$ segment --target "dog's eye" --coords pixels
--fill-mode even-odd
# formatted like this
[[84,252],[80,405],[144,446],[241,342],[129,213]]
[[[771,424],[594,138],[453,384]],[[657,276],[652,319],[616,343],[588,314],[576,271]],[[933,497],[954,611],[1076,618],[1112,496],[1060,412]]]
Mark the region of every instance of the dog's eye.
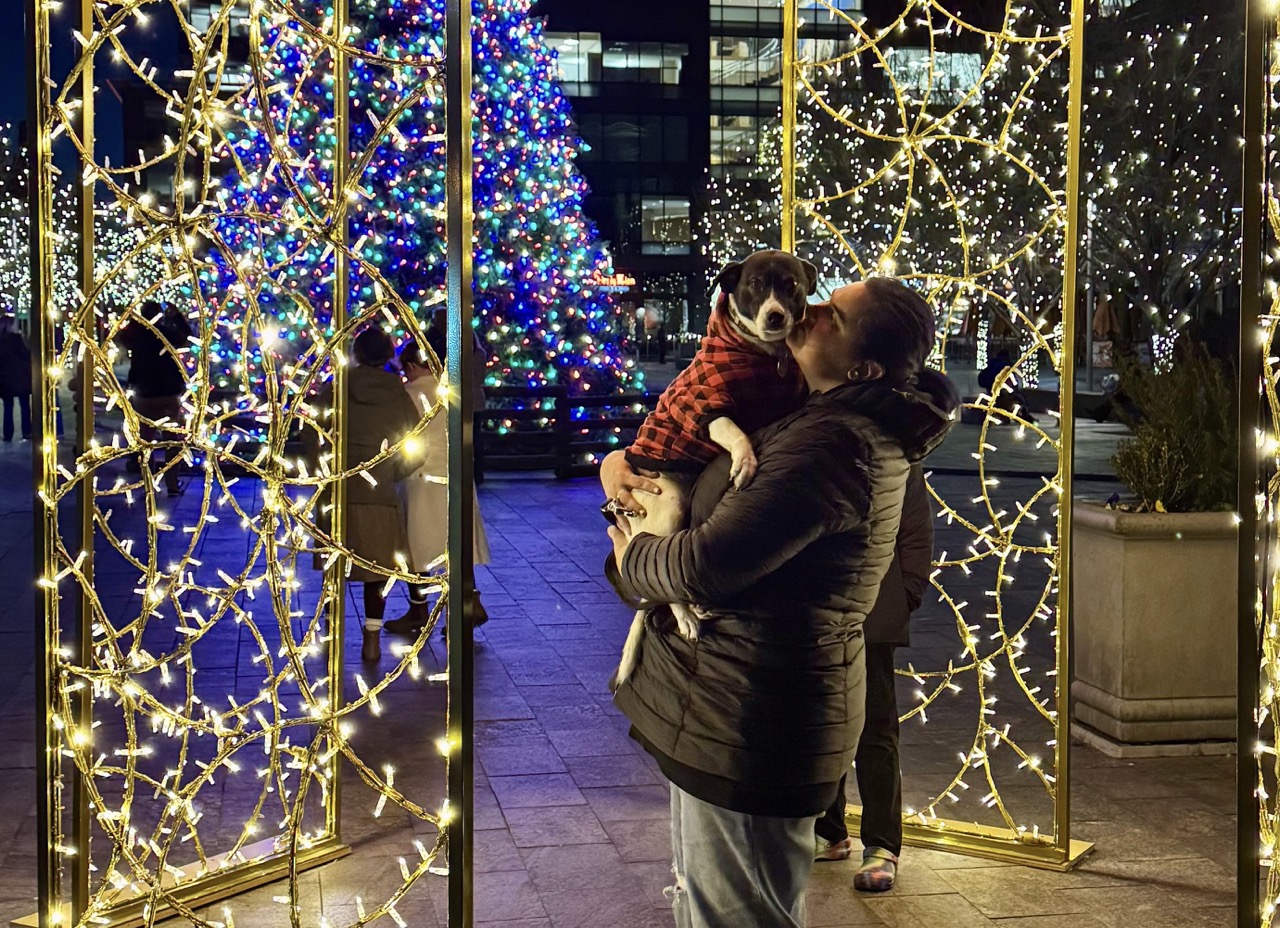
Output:
[[759,278],[751,278],[748,283],[749,287],[753,290],[760,290],[763,285],[763,281]]

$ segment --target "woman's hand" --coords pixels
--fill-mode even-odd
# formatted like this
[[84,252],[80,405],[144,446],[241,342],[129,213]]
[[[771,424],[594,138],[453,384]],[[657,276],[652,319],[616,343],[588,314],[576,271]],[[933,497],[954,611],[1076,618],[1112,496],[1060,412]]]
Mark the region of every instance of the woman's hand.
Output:
[[654,478],[658,475],[649,471],[639,472],[635,471],[627,460],[623,451],[614,451],[602,461],[600,476],[606,498],[618,501],[627,510],[643,515],[646,511],[633,492],[638,491],[661,496],[661,488]]

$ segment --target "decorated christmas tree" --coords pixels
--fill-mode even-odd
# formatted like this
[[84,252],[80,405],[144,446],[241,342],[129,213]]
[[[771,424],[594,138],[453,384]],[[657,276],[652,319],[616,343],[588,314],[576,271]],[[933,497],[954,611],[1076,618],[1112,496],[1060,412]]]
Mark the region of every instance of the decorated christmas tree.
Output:
[[[623,356],[621,313],[592,281],[610,273],[612,262],[581,207],[587,187],[574,162],[582,146],[557,79],[557,67],[527,0],[475,0],[473,7],[474,260],[475,325],[488,351],[487,384],[522,386],[565,385],[573,395],[638,389],[642,377]],[[326,4],[309,0],[291,8],[310,18],[309,25],[263,14],[257,35],[274,81],[245,90],[230,106],[234,117],[219,155],[225,167],[218,196],[224,207],[203,288],[221,323],[218,347],[226,387],[233,379],[251,387],[266,350],[286,362],[316,342],[332,322],[333,251],[302,231],[309,215],[323,215],[331,192],[335,150],[332,59],[320,38]],[[443,87],[438,59],[444,31],[443,0],[351,0],[353,44],[369,53],[351,67],[351,149],[360,184],[350,208],[350,237],[358,257],[352,262],[350,311],[355,314],[382,307],[402,332],[407,311],[423,326],[435,306],[443,304],[445,281],[445,163]],[[277,140],[249,125],[248,114],[264,110]],[[288,164],[277,157],[283,147],[295,154]]]

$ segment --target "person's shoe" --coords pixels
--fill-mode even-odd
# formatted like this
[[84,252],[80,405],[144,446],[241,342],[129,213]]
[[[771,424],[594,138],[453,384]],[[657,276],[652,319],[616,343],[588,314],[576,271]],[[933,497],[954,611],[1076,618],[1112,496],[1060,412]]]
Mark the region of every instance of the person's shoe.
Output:
[[411,601],[407,613],[397,619],[386,622],[383,627],[388,633],[400,635],[415,635],[429,623],[430,611],[426,602],[418,603]]
[[479,590],[473,590],[473,627],[478,627],[487,623],[490,618],[481,600]]
[[365,628],[362,633],[363,637],[361,656],[362,660],[372,662],[380,660],[381,656],[381,647],[380,643],[381,629],[370,629]]
[[872,893],[886,892],[892,889],[895,882],[898,857],[882,848],[870,847],[863,851],[863,863],[854,876],[854,886],[857,891]]
[[815,861],[840,861],[848,859],[852,853],[854,840],[850,837],[834,842],[829,842],[817,836],[814,857]]

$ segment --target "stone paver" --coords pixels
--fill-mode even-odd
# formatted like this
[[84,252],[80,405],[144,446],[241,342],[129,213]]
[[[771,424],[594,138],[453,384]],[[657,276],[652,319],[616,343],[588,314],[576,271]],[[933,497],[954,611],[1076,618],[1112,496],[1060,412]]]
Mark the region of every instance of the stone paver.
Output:
[[[495,559],[478,577],[493,621],[477,633],[476,911],[482,923],[512,928],[647,928],[672,924],[663,889],[669,880],[666,792],[656,766],[627,736],[627,722],[612,708],[605,685],[631,618],[599,576],[606,545],[593,482],[556,483],[535,475],[496,476],[480,491]],[[1116,761],[1075,746],[1073,835],[1098,842],[1097,853],[1073,874],[1054,874],[909,848],[897,890],[883,898],[863,899],[851,891],[852,863],[823,864],[814,870],[810,918],[812,926],[1000,926],[1004,928],[1111,928],[1116,925],[1225,926],[1232,924],[1233,761],[1228,758]],[[29,477],[24,448],[0,449],[0,581],[13,593],[0,622],[0,920],[33,911],[35,850],[30,525]],[[374,796],[348,774],[343,825],[353,856],[301,878],[305,925],[352,923],[357,899],[382,899],[399,883],[399,857],[414,855],[412,841],[435,838],[404,815],[372,816]],[[431,746],[442,724],[443,694],[438,686],[405,679],[388,691],[382,716],[359,721],[358,748],[371,763],[395,762],[398,783],[429,808],[443,798],[443,766]],[[972,740],[972,708],[964,693],[931,709],[928,726],[909,723],[903,736],[909,802],[957,767],[955,744]],[[971,495],[974,430],[961,430],[936,460],[935,484],[950,499]],[[917,654],[903,652],[903,661],[942,658],[954,647],[954,621],[934,603],[918,623]],[[412,926],[445,924],[444,881],[433,876],[416,887],[397,909]],[[276,885],[233,901],[237,924],[266,928],[288,925]],[[1030,475],[1045,453],[1013,451],[1000,492],[1017,499],[1040,483]],[[1090,428],[1080,446],[1088,468],[1104,468],[1116,430]],[[252,690],[261,673],[232,651],[217,683]],[[220,810],[230,829],[244,796],[229,791]],[[423,661],[429,671],[443,666],[445,646],[436,637]],[[976,577],[960,594],[981,603],[982,579]],[[960,537],[940,529],[939,546],[956,545]],[[902,697],[908,705],[915,686],[908,679]],[[1034,803],[1014,788],[1010,801]],[[1029,661],[1047,645],[1032,641]]]

